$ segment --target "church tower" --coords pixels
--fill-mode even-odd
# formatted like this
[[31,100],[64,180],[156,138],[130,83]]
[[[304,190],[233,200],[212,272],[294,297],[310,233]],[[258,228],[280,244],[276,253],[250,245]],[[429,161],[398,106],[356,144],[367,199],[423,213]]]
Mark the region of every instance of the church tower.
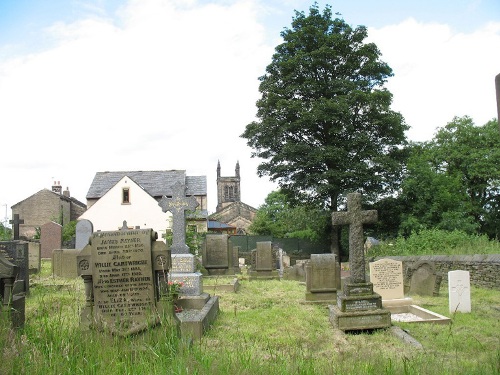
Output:
[[217,168],[217,203],[216,212],[219,212],[227,206],[235,202],[241,202],[240,177],[240,170],[239,161],[237,161],[235,169],[235,176],[227,177],[222,177],[221,172],[220,161],[218,161]]

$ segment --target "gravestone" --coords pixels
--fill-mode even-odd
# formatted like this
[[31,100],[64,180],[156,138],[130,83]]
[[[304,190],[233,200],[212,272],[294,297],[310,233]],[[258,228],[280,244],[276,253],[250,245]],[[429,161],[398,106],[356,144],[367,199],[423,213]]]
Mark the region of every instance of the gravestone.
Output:
[[59,277],[66,278],[78,278],[77,261],[77,257],[81,250],[73,249],[57,249],[53,250],[52,259],[52,274]]
[[344,225],[349,225],[349,253],[350,277],[344,282],[343,289],[337,293],[337,305],[329,305],[330,320],[334,327],[344,331],[361,330],[391,327],[391,315],[390,311],[382,308],[382,297],[373,291],[373,284],[366,281],[363,241],[363,225],[377,222],[377,210],[362,211],[360,193],[349,193],[347,197],[347,212],[332,212],[332,222],[333,226]]
[[433,262],[425,261],[420,261],[407,268],[406,280],[409,285],[409,295],[434,296],[438,296],[441,282],[442,280],[442,276],[436,272],[435,265]]
[[459,270],[449,271],[448,274],[449,307],[450,314],[451,313],[457,312],[470,313],[471,311],[470,278],[470,275],[469,271]]
[[197,200],[192,196],[186,198],[186,188],[184,184],[176,182],[173,187],[173,198],[168,198],[164,195],[159,203],[163,212],[171,211],[172,215],[173,223],[172,268],[168,275],[169,282],[178,282],[183,283],[180,289],[180,298],[176,301],[176,305],[184,310],[175,315],[180,324],[181,336],[199,339],[215,319],[219,310],[219,300],[217,296],[211,296],[203,291],[202,273],[196,271],[196,261],[194,255],[190,253],[189,248],[185,243],[186,235],[186,220],[185,215],[186,211],[194,210],[198,205]]
[[139,332],[160,323],[160,317],[171,314],[166,293],[167,278],[166,273],[170,265],[170,253],[164,241],[156,241],[158,234],[151,229],[108,231],[93,232],[90,242],[79,254],[76,261],[78,273],[84,280],[86,299],[86,304],[81,313],[81,327],[86,328],[95,328],[108,331],[123,336]]
[[413,302],[412,298],[405,297],[404,290],[403,267],[403,263],[400,261],[389,259],[382,259],[375,262],[370,262],[370,280],[373,284],[373,291],[382,296],[382,306],[393,313],[406,310]]
[[41,254],[42,258],[51,258],[53,250],[62,248],[62,227],[60,224],[53,222],[48,222],[41,226],[40,237],[41,250]]
[[202,261],[203,267],[207,270],[209,275],[234,275],[235,273],[233,247],[230,242],[228,234],[207,234],[202,247]]
[[75,237],[76,235],[75,244],[75,249],[80,250],[84,248],[88,243],[91,236],[93,232],[93,225],[91,221],[85,219],[77,221],[76,228]]
[[23,291],[29,296],[29,251],[28,242],[26,241],[16,240],[18,241],[0,241],[0,251],[4,252],[6,258],[12,263],[19,267],[19,270],[17,278],[23,281]]
[[232,246],[232,258],[233,257],[232,261],[233,267],[234,272],[237,274],[241,273],[239,258],[239,254],[241,247],[239,246],[233,246],[231,244],[229,245]]
[[19,273],[19,267],[10,261],[7,253],[0,249],[0,287],[1,313],[7,315],[7,319],[13,328],[21,328],[24,326],[25,318],[25,295],[24,284],[22,280],[16,280]]
[[279,279],[279,274],[276,268],[277,260],[276,251],[273,251],[272,245],[272,241],[265,241],[256,243],[256,249],[251,250],[251,267],[249,271],[249,279]]
[[12,224],[13,228],[13,239],[15,240],[19,240],[20,238],[20,229],[19,231],[20,224],[24,224],[24,219],[20,219],[19,216],[19,214],[14,214],[12,220],[9,220],[9,223]]
[[29,242],[28,244],[29,272],[30,274],[34,274],[40,272],[41,268],[41,247],[39,242]]
[[340,266],[336,259],[335,254],[311,254],[311,257],[305,268],[306,272],[306,291],[305,298],[306,302],[316,303],[335,302],[337,297],[337,290],[339,290],[341,286],[340,273]]

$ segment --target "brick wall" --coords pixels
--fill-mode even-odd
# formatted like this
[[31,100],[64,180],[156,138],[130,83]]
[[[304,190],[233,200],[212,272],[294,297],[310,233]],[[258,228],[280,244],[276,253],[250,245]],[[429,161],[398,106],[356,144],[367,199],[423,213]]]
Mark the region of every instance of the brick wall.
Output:
[[479,254],[475,255],[457,255],[453,256],[439,255],[411,256],[395,256],[371,258],[370,262],[385,258],[403,261],[403,269],[409,267],[416,262],[424,260],[434,262],[437,271],[443,275],[443,284],[447,284],[447,272],[455,270],[465,270],[470,272],[470,281],[472,285],[492,289],[500,290],[500,254]]

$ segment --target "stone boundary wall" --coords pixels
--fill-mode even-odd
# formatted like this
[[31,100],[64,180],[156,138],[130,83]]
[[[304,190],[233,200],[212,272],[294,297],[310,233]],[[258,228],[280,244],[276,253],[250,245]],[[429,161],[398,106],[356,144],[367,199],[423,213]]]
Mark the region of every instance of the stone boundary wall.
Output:
[[447,272],[455,270],[465,270],[470,272],[470,281],[472,285],[486,288],[500,290],[500,254],[477,254],[475,255],[432,255],[410,256],[397,256],[377,257],[367,258],[371,262],[386,258],[402,261],[404,270],[416,262],[421,261],[430,261],[435,263],[436,269],[443,277],[443,284],[447,284]]

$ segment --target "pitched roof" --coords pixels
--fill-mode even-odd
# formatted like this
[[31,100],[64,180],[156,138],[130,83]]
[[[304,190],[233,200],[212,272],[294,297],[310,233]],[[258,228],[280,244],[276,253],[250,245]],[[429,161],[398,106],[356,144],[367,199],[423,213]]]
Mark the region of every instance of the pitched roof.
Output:
[[185,170],[167,170],[163,171],[128,171],[106,172],[97,172],[86,196],[87,199],[101,198],[126,175],[144,189],[149,194],[153,197],[160,197],[164,195],[169,196],[173,196],[172,187],[176,182],[184,182],[187,186],[186,195],[207,195],[207,191],[206,176],[186,176]]

